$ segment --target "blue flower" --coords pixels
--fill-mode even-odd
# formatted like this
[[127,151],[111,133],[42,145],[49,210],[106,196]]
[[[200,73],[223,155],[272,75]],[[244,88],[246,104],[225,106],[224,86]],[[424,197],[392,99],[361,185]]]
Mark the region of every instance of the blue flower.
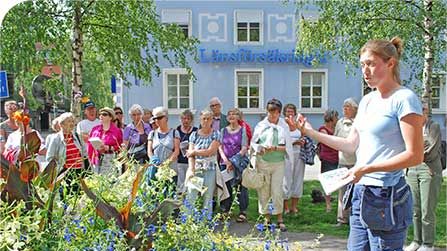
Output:
[[156,228],[153,224],[152,225],[151,223],[148,227],[147,232],[147,236],[151,236],[154,232],[155,234]]
[[271,232],[274,232],[276,228],[276,224],[270,224],[269,228]]
[[264,224],[260,223],[259,222],[256,226],[257,230],[261,232],[264,231],[265,227],[264,228]]
[[182,224],[185,224],[187,221],[187,215],[184,213],[182,213],[180,219]]
[[18,240],[22,241],[26,241],[27,239],[27,237],[23,235],[20,235],[20,239]]
[[143,202],[140,197],[137,196],[135,201],[138,207],[143,207]]
[[92,217],[91,216],[88,220],[91,225],[95,224],[94,223],[94,218]]
[[86,233],[87,229],[85,226],[80,226],[81,229],[84,235]]
[[269,214],[271,214],[272,216],[274,208],[272,203],[269,203],[268,208]]
[[167,227],[166,224],[163,224],[161,227],[162,232],[166,232],[167,231]]
[[268,242],[267,240],[264,246],[264,250],[266,250],[266,251],[270,250],[271,242],[269,239]]
[[75,236],[72,232],[71,234],[68,228],[65,228],[64,238],[65,240],[66,241],[70,243],[73,237],[74,238]]

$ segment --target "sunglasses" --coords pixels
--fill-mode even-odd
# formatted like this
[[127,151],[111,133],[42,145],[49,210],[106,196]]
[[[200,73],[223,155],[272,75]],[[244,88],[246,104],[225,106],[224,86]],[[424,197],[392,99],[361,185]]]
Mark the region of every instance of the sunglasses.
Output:
[[99,114],[102,116],[110,116],[110,114],[105,112]]
[[166,116],[161,116],[157,117],[154,117],[153,120],[160,120],[164,118]]
[[115,111],[115,114],[119,114],[122,115],[123,113],[119,111]]
[[215,107],[221,105],[219,104],[211,104],[210,107]]

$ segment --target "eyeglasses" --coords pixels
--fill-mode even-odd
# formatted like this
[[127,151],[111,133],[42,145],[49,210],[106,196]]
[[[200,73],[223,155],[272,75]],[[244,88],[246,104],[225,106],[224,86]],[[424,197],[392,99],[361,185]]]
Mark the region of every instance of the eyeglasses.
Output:
[[105,113],[100,113],[100,116],[111,116],[109,114],[104,112]]
[[218,104],[210,104],[210,107],[215,107],[221,105],[217,103]]

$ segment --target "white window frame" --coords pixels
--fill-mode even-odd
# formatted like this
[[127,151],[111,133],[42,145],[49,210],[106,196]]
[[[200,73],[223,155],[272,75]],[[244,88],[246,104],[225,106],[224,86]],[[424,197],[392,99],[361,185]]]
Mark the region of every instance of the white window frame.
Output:
[[[234,11],[234,20],[233,24],[234,36],[234,45],[263,45],[264,29],[264,13],[262,10],[250,9],[237,9],[235,10]],[[243,12],[260,13],[261,19],[260,18],[259,29],[259,42],[247,41],[238,41],[237,35],[237,31],[238,27],[237,26],[238,22],[237,17],[238,12]]]
[[[161,14],[161,19],[162,23],[175,23],[179,25],[184,25],[184,24],[188,25],[188,37],[191,37],[192,35],[192,11],[189,9],[162,9]],[[165,21],[165,16],[169,11],[174,12],[184,12],[188,14],[188,22],[171,22]]]
[[444,75],[444,85],[441,84],[440,89],[440,104],[439,108],[433,108],[432,111],[433,114],[443,114],[447,112],[446,108],[447,104],[447,89],[447,72],[443,71],[434,71],[432,74],[432,78],[433,80],[433,75]]
[[[300,69],[299,72],[299,106],[301,111],[307,113],[322,113],[327,109],[328,105],[328,69]],[[307,72],[312,73],[316,72],[325,74],[324,81],[322,84],[322,107],[320,108],[303,108],[302,105],[302,74],[305,73],[309,73]],[[311,89],[312,91],[312,86]]]
[[[264,106],[264,69],[262,68],[238,68],[234,69],[234,107],[238,107],[244,114],[261,114],[265,113]],[[259,72],[260,74],[259,87],[259,108],[239,108],[238,105],[238,81],[237,74],[240,72]]]
[[[194,107],[193,100],[193,86],[192,81],[190,78],[189,83],[189,107],[187,108],[168,108],[168,80],[168,75],[174,74],[178,75],[179,74],[188,74],[187,70],[184,68],[167,68],[163,69],[163,106],[167,108],[170,114],[178,115],[186,109],[194,110],[193,107]],[[179,87],[177,83],[177,88],[180,88]],[[179,89],[178,90],[178,95],[179,93]]]

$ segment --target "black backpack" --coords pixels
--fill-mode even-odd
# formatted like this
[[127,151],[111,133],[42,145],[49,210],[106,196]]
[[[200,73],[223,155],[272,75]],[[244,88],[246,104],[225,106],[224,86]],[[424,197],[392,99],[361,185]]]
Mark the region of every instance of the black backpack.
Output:
[[441,162],[443,171],[445,168],[446,170],[446,142],[444,139],[441,143],[440,152]]

